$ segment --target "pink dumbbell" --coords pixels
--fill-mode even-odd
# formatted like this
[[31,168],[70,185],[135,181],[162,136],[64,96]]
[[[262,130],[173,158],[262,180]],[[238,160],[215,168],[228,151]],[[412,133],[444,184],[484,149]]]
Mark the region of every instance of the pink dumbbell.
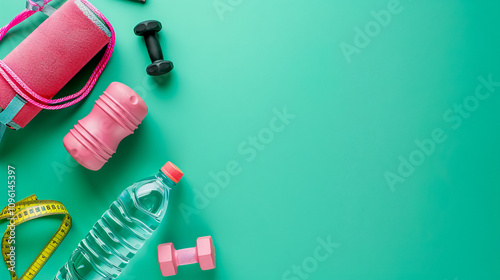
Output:
[[202,270],[210,270],[215,268],[216,264],[215,255],[215,251],[212,238],[210,235],[205,237],[199,237],[197,240],[197,247],[178,250],[175,249],[173,243],[162,244],[158,246],[158,256],[161,272],[163,276],[171,276],[177,274],[177,267],[180,265],[185,265],[199,263]]

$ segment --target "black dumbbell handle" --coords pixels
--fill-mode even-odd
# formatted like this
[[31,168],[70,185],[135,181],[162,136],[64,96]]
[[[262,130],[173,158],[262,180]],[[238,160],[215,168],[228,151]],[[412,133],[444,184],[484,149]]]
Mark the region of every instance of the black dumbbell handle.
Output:
[[163,60],[163,55],[160,43],[159,42],[157,35],[157,33],[151,33],[153,34],[148,34],[144,36],[145,41],[151,61],[154,62],[159,60]]

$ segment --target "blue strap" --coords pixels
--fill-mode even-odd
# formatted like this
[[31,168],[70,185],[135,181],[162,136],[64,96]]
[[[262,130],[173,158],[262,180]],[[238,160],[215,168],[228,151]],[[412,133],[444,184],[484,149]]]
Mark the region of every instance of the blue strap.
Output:
[[0,144],[2,140],[2,139],[7,127],[5,126],[7,125],[1,124],[0,125]]
[[26,102],[23,98],[18,95],[16,95],[2,112],[0,112],[0,142],[1,142],[7,126],[13,119],[23,107],[26,103]]
[[[32,11],[40,11],[47,15],[48,16],[50,16],[57,10],[48,4],[47,3],[46,5],[44,0],[32,0],[32,1],[35,5],[32,4],[28,1],[26,1],[26,9]],[[40,10],[40,8],[40,7],[43,9]]]
[[41,6],[42,8],[45,4],[45,1],[43,0],[32,0],[32,2],[36,5],[31,4],[30,1],[26,1],[26,9],[30,10],[31,11],[37,11]]
[[45,15],[50,16],[57,10],[48,4],[46,4],[43,9],[42,11]]

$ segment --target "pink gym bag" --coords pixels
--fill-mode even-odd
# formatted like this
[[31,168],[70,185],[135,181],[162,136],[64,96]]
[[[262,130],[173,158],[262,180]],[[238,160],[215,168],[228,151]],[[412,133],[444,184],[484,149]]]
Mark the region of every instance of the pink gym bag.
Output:
[[[0,63],[0,142],[7,127],[16,130],[23,128],[43,109],[54,110],[65,108],[74,105],[83,99],[90,93],[108,62],[113,51],[115,38],[114,30],[108,20],[91,4],[86,0],[69,0],[56,10],[48,4],[53,0],[27,0],[27,8],[17,16],[7,25],[0,29],[0,41],[11,28],[38,12],[42,12],[50,16],[9,54]],[[52,99],[87,63],[101,51],[106,46],[104,55],[85,86],[78,92],[62,98]]]

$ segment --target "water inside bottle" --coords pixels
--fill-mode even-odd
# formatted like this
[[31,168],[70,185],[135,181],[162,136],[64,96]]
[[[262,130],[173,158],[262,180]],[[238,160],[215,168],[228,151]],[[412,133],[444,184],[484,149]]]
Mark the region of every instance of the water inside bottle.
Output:
[[56,277],[57,280],[110,280],[118,277],[122,270],[158,227],[164,216],[167,209],[171,182],[161,172],[155,176],[147,178],[127,188],[102,216],[89,233],[80,243],[67,264],[61,270]]

